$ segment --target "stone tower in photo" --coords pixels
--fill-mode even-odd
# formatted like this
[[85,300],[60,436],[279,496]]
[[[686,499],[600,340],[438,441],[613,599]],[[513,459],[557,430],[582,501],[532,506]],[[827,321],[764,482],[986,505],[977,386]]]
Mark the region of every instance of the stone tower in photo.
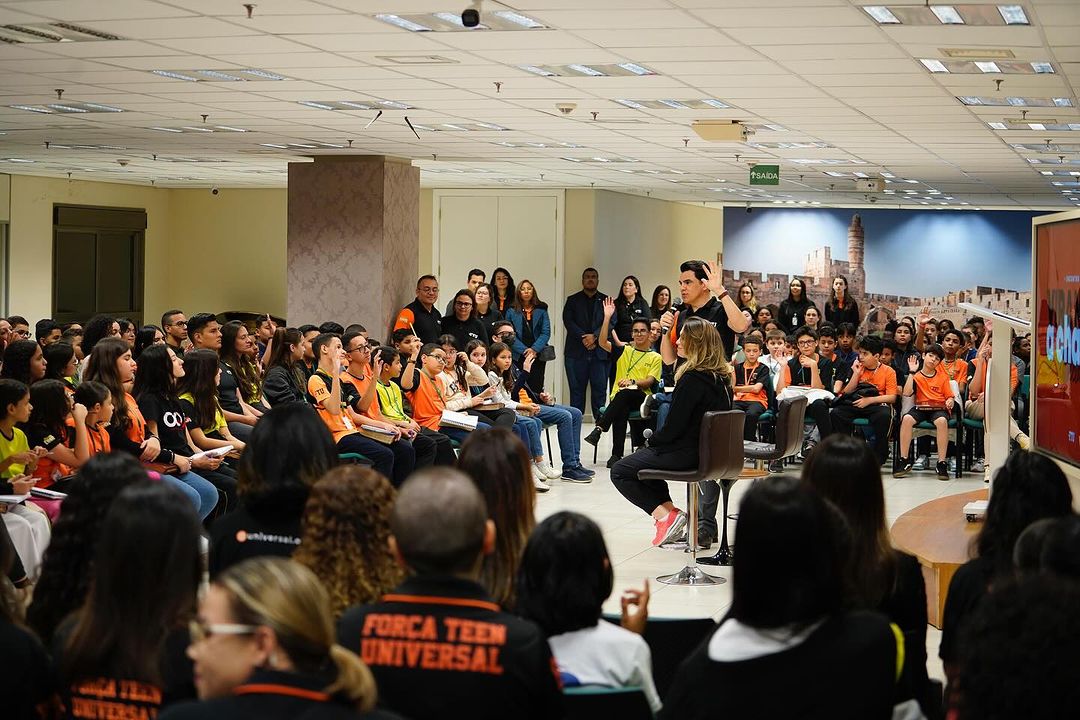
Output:
[[848,255],[848,267],[846,275],[849,283],[849,291],[853,297],[859,298],[866,292],[865,281],[864,259],[865,249],[865,237],[860,215],[854,213],[847,233]]

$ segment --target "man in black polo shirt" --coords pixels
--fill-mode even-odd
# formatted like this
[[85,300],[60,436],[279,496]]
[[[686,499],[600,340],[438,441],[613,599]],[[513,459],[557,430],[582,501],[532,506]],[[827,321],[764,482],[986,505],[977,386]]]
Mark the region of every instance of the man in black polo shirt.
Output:
[[[680,265],[679,287],[682,304],[678,310],[670,310],[661,317],[662,338],[661,353],[665,365],[674,369],[681,362],[677,356],[675,344],[687,317],[698,317],[712,323],[720,335],[728,361],[732,359],[736,334],[745,332],[750,324],[723,285],[722,266],[718,263],[708,263],[698,260],[687,260]],[[698,540],[703,547],[708,547],[718,536],[716,515],[721,491],[715,480],[704,483],[702,500],[698,518]],[[645,401],[657,409],[657,428],[662,427],[670,405],[670,397],[657,403],[657,396],[653,395]],[[643,404],[643,415],[647,416],[649,408]]]
[[448,713],[476,720],[511,718],[562,718],[562,704],[558,675],[546,640],[535,624],[501,611],[477,580],[484,556],[494,550],[495,529],[481,493],[467,476],[451,468],[430,468],[412,475],[399,490],[391,517],[390,550],[413,575],[378,603],[351,608],[338,620],[338,643],[358,653],[375,676],[380,706],[415,720],[446,717]]
[[437,343],[441,332],[441,314],[434,306],[437,301],[439,292],[438,280],[432,275],[424,275],[418,279],[416,289],[416,299],[403,308],[398,314],[394,329],[410,329],[419,337],[422,343]]

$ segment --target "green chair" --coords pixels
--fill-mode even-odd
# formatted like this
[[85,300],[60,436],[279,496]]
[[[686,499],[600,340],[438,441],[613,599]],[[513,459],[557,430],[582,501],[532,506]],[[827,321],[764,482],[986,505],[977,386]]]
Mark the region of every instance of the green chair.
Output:
[[616,688],[592,685],[566,687],[563,692],[564,708],[563,718],[567,720],[593,720],[606,717],[621,720],[652,720],[653,715],[642,687]]
[[338,455],[339,461],[343,464],[356,464],[369,466],[373,465],[372,461],[362,454],[356,453],[341,453]]

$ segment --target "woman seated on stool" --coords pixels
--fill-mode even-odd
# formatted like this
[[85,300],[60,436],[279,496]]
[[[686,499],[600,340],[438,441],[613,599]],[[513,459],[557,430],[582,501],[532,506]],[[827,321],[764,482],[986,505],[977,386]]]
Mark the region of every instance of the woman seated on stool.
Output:
[[638,471],[646,469],[683,471],[697,469],[700,428],[705,412],[730,410],[732,401],[731,383],[732,369],[725,356],[719,333],[711,323],[696,317],[687,320],[676,344],[677,356],[686,360],[675,374],[676,384],[667,421],[652,437],[648,446],[618,461],[611,470],[611,481],[626,498],[653,517],[656,529],[652,545],[656,546],[677,537],[686,524],[686,514],[673,505],[666,482],[658,480],[639,480]]

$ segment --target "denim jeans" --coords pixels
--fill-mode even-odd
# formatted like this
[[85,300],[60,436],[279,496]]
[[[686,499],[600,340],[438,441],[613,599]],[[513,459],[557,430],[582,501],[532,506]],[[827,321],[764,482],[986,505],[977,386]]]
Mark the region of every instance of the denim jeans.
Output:
[[672,393],[655,393],[653,397],[656,404],[656,428],[658,432],[663,427],[670,412]]
[[544,425],[556,424],[557,433],[563,467],[576,467],[581,465],[579,457],[581,441],[582,411],[575,407],[559,405],[540,405],[540,411],[536,418]]
[[175,487],[186,495],[192,502],[200,519],[203,520],[210,514],[217,504],[219,498],[217,488],[210,482],[196,473],[190,471],[176,475],[163,475],[162,480]]
[[530,458],[534,459],[544,454],[543,448],[540,438],[540,434],[543,424],[538,418],[521,415],[518,415],[513,426],[513,430],[518,437],[522,440],[529,452]]
[[595,351],[590,351],[582,358],[565,358],[565,365],[567,372],[567,380],[570,392],[570,405],[583,413],[585,409],[585,397],[586,389],[591,387],[590,403],[594,420],[600,416],[600,409],[605,403],[607,399],[607,390],[609,361],[605,358],[598,358]]

